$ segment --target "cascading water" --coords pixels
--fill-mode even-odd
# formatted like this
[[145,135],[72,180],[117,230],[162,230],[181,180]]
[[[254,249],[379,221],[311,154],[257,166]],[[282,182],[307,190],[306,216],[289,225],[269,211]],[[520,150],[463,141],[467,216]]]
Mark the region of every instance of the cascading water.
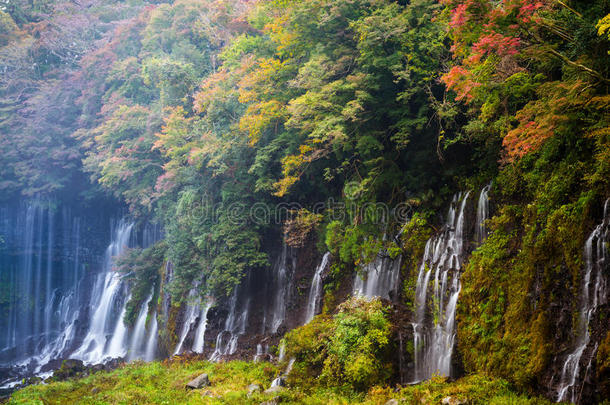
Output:
[[7,294],[0,307],[0,325],[3,331],[0,335],[0,366],[13,370],[10,378],[0,382],[0,386],[10,386],[23,377],[39,373],[41,367],[54,359],[62,358],[71,347],[76,339],[75,321],[79,318],[83,295],[80,287],[83,275],[82,266],[83,250],[86,254],[86,264],[97,265],[96,244],[90,243],[84,248],[81,242],[80,219],[66,206],[57,210],[54,203],[34,199],[17,204],[11,204],[0,207],[0,282],[6,289]]
[[183,351],[183,347],[186,339],[188,335],[195,323],[199,315],[200,305],[200,297],[196,287],[190,290],[187,303],[184,319],[178,343],[174,351],[174,355],[179,354]]
[[[455,338],[455,314],[457,301],[460,289],[461,256],[463,252],[465,220],[464,213],[469,195],[469,191],[462,198],[462,194],[455,195],[451,204],[443,232],[429,239],[426,245],[423,259],[419,271],[415,295],[415,322],[412,323],[414,339],[414,382],[430,378],[435,373],[446,376],[450,376],[451,362]],[[428,290],[432,287],[432,296],[428,298]],[[433,273],[434,277],[431,287],[430,282]],[[427,313],[430,308],[433,314]]]
[[157,352],[158,326],[157,315],[155,311],[152,316],[150,323],[149,331],[149,335],[145,350],[144,357],[144,361],[152,361],[156,358]]
[[[123,319],[125,312],[125,306],[120,306],[121,302],[121,294],[123,285],[120,274],[113,270],[113,258],[121,254],[129,244],[133,223],[121,220],[114,231],[111,242],[106,251],[104,266],[104,271],[98,275],[98,279],[94,287],[91,302],[91,308],[89,328],[81,346],[72,354],[73,358],[80,359],[88,363],[95,363],[100,362],[109,357],[121,357],[126,353],[125,340],[126,329],[123,323]],[[122,308],[119,318],[113,316],[117,307]]]
[[477,209],[476,214],[477,219],[475,233],[475,240],[480,244],[486,239],[487,235],[487,231],[485,223],[489,215],[489,193],[491,186],[491,182],[481,190],[477,205]]
[[579,402],[580,394],[577,383],[581,378],[581,369],[587,370],[591,365],[590,363],[585,367],[580,363],[586,350],[591,350],[591,358],[597,350],[597,344],[592,347],[589,326],[598,306],[606,301],[606,291],[607,283],[604,273],[609,265],[608,249],[610,238],[610,199],[605,201],[603,222],[595,228],[586,241],[584,249],[584,261],[585,265],[583,277],[581,283],[579,318],[574,333],[577,337],[575,349],[567,357],[563,366],[558,386],[557,397],[558,402],[564,401]]
[[202,307],[199,317],[199,323],[197,328],[195,332],[195,336],[192,348],[193,352],[199,353],[203,353],[205,338],[205,334],[207,327],[208,319],[208,313],[210,309],[214,303],[214,300],[210,297],[208,297],[205,303]]
[[271,334],[276,333],[285,320],[286,314],[286,305],[289,298],[292,279],[292,273],[296,266],[295,262],[296,258],[292,249],[289,249],[284,243],[282,252],[276,264],[272,269],[272,287],[273,301],[271,307],[271,313],[264,317],[271,322],[263,327],[268,329]]
[[392,259],[383,252],[379,252],[381,253],[371,262],[365,265],[362,271],[363,275],[357,274],[353,286],[353,294],[366,297],[381,297],[387,299],[395,299],[394,295],[397,291],[400,274],[401,256],[397,257],[396,259]]
[[[115,213],[102,205],[73,208],[67,203],[57,208],[58,203],[34,199],[20,203],[0,205],[0,281],[8,293],[4,302],[0,304],[0,324],[5,332],[0,334],[0,367],[4,370],[0,382],[0,389],[13,386],[26,377],[40,374],[43,367],[54,361],[71,357],[93,363],[129,353],[130,358],[153,358],[156,352],[156,322],[147,322],[147,312],[143,307],[132,332],[125,326],[123,319],[129,294],[129,285],[112,269],[114,257],[136,241],[144,248],[153,243],[163,235],[161,225],[145,224],[138,233],[132,232],[134,225],[124,220],[111,225],[110,235],[104,229],[104,218]],[[104,242],[111,241],[104,251]],[[83,231],[86,217],[87,233]]]
[[323,257],[321,262],[317,268],[311,283],[306,310],[305,319],[305,323],[310,322],[313,318],[319,311],[322,295],[322,274],[328,266],[330,259],[330,252],[326,252]]
[[130,341],[129,355],[128,360],[145,359],[145,346],[146,342],[144,340],[146,332],[146,323],[149,305],[153,297],[153,292],[151,291],[150,295],[144,302],[139,312],[137,320],[134,326]]
[[239,336],[245,333],[248,318],[250,303],[250,297],[247,297],[241,309],[238,303],[242,285],[236,287],[232,296],[229,302],[229,312],[224,326],[224,330],[217,335],[215,349],[210,358],[211,361],[219,361],[223,356],[232,355],[237,351],[237,347]]

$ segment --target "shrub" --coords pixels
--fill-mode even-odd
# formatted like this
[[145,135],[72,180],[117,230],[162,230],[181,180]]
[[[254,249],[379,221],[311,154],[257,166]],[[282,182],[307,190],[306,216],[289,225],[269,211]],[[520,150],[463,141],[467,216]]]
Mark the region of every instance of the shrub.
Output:
[[374,385],[387,381],[392,373],[392,363],[390,357],[392,327],[385,308],[379,299],[368,300],[356,297],[352,298],[340,305],[338,313],[331,317],[323,315],[316,317],[309,323],[288,333],[286,339],[288,356],[295,359],[295,370],[291,378],[300,380],[301,385],[305,380],[316,378],[328,386],[341,385],[349,385],[359,390],[364,390]]

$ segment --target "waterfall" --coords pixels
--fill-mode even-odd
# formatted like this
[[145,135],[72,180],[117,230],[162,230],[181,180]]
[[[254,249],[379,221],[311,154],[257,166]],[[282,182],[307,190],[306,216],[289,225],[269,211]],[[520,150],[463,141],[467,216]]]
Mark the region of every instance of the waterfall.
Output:
[[154,313],[150,322],[149,335],[148,341],[146,345],[144,357],[144,361],[152,361],[156,358],[158,331],[157,313]]
[[[113,258],[121,254],[129,244],[133,223],[121,220],[113,232],[111,241],[106,251],[104,263],[104,271],[98,275],[93,291],[90,303],[89,329],[80,347],[72,354],[73,358],[80,359],[88,363],[95,363],[103,361],[106,357],[120,357],[126,353],[125,342],[126,328],[122,320],[127,309],[123,306],[119,318],[112,316],[117,305],[121,303],[121,292],[123,284],[119,273],[113,271]],[[111,341],[107,342],[110,336]]]
[[313,318],[319,311],[319,309],[322,297],[322,274],[326,269],[329,263],[330,259],[330,252],[326,252],[323,257],[321,262],[318,266],[315,273],[311,283],[306,310],[305,323],[310,322]]
[[224,330],[217,335],[215,349],[210,358],[211,361],[217,361],[225,356],[234,354],[237,350],[239,336],[245,333],[249,313],[250,301],[250,297],[247,297],[242,309],[238,304],[241,289],[242,285],[236,287],[229,301],[229,312],[224,325]]
[[[451,362],[455,339],[455,314],[460,285],[461,256],[463,252],[465,219],[464,212],[469,195],[468,191],[463,197],[461,193],[454,196],[447,215],[447,219],[443,232],[430,238],[426,243],[424,256],[419,269],[415,295],[415,322],[412,323],[414,340],[414,382],[429,378],[436,373],[446,376],[450,376]],[[428,292],[432,275],[434,276],[432,283],[432,296],[428,299]],[[427,322],[428,309],[432,310],[433,320]]]
[[[561,373],[557,393],[557,402],[565,401],[578,402],[580,393],[576,384],[579,380],[581,372],[581,359],[590,344],[590,337],[589,325],[599,305],[606,302],[606,281],[604,273],[609,264],[608,251],[610,236],[610,198],[604,204],[604,220],[593,231],[586,241],[583,254],[585,267],[581,283],[579,317],[574,333],[577,337],[575,349],[567,356]],[[597,344],[592,351],[591,357],[597,350]]]
[[289,375],[292,370],[295,361],[294,357],[293,359],[290,359],[286,368],[282,374],[273,380],[270,386],[271,387],[278,387],[283,385],[283,380]]
[[488,196],[491,186],[491,182],[481,190],[477,205],[476,218],[475,240],[479,243],[481,243],[485,240],[487,236],[487,232],[485,222],[489,216],[489,196]]
[[205,305],[202,307],[199,318],[199,323],[195,333],[195,337],[193,345],[192,350],[197,353],[203,353],[205,338],[205,334],[207,326],[208,320],[207,318],[209,310],[215,302],[210,296],[206,301]]
[[[0,206],[0,283],[5,289],[4,299],[0,306],[0,324],[3,330],[0,334],[0,364],[24,375],[38,373],[43,365],[63,355],[75,338],[74,324],[80,313],[78,286],[80,281],[79,263],[80,245],[79,218],[72,215],[70,209],[57,210],[52,202],[36,199]],[[0,380],[0,385],[7,385],[7,381]]]
[[[112,331],[111,339],[106,351],[105,350],[103,358],[116,358],[123,357],[127,354],[127,350],[126,343],[128,330],[124,322],[125,315],[127,310],[126,305],[124,305],[118,318],[115,323],[116,325],[113,332]],[[125,300],[128,301],[131,299],[131,295]]]
[[273,301],[271,309],[271,324],[269,327],[271,333],[276,333],[285,320],[287,302],[289,298],[292,276],[292,271],[295,267],[295,257],[291,248],[289,253],[289,250],[285,243],[282,248],[282,252],[276,264],[272,269],[273,280],[272,283]]
[[109,358],[129,354],[130,358],[154,358],[156,349],[156,320],[147,326],[147,311],[153,296],[148,298],[140,310],[133,331],[129,330],[123,321],[129,296],[129,286],[113,268],[113,259],[138,241],[143,245],[155,243],[163,234],[161,225],[145,225],[138,234],[132,232],[134,225],[127,220],[112,222],[109,234],[103,227],[105,220],[98,206],[72,208],[67,203],[58,208],[55,202],[34,198],[23,202],[0,205],[0,285],[5,286],[6,293],[0,305],[0,368],[11,371],[0,378],[0,386],[11,386],[24,378],[40,374],[44,366],[55,361],[71,357],[82,360],[89,364],[102,362]]
[[384,253],[386,252],[380,252],[376,258],[371,262],[366,264],[362,270],[363,275],[357,274],[353,285],[353,294],[370,298],[378,296],[387,299],[397,298],[393,296],[397,291],[400,272],[401,258],[400,256],[393,260]]
[[200,303],[200,297],[196,287],[190,290],[188,298],[187,303],[185,314],[181,331],[179,341],[174,351],[174,355],[180,354],[182,352],[184,343],[192,327],[195,323],[197,319],[199,313]]
[[153,291],[152,291],[142,305],[136,322],[134,326],[131,338],[129,353],[129,360],[141,359],[145,356],[144,349],[144,340],[146,332],[146,322],[148,313],[149,305],[153,297]]
[[285,341],[283,338],[280,343],[279,348],[278,361],[281,362],[284,360],[285,356],[286,346]]
[[267,344],[263,345],[262,343],[258,343],[256,349],[256,353],[254,357],[254,362],[259,362],[265,356],[269,353],[269,345]]

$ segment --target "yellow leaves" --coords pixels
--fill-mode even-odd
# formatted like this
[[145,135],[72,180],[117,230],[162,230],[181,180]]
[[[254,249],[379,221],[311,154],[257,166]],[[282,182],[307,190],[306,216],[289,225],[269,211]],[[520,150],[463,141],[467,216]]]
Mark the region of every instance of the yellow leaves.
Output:
[[283,177],[273,185],[276,190],[274,194],[275,196],[282,197],[288,192],[289,188],[297,182],[308,164],[327,155],[328,152],[321,141],[311,140],[309,143],[300,145],[299,150],[299,154],[285,156],[282,160],[283,173]]
[[607,15],[601,19],[599,21],[597,25],[598,33],[599,36],[607,35],[609,40],[610,40],[610,14]]
[[239,125],[240,129],[248,134],[249,142],[252,146],[256,144],[260,138],[263,131],[271,126],[275,126],[276,128],[279,123],[286,118],[286,110],[283,104],[276,100],[270,100],[268,101],[250,105],[244,115],[240,120]]
[[277,84],[279,77],[277,77],[278,73],[285,67],[286,63],[274,58],[260,58],[257,62],[257,67],[243,77],[239,84],[239,100],[242,104],[260,99],[260,96],[266,94],[274,88]]
[[285,176],[273,185],[277,191],[272,194],[278,197],[282,197],[286,195],[290,187],[296,183],[300,178],[296,176]]
[[275,18],[272,22],[265,25],[264,30],[276,44],[276,55],[284,55],[293,56],[291,49],[297,42],[299,37],[297,34],[286,29],[287,23],[289,19],[288,15]]

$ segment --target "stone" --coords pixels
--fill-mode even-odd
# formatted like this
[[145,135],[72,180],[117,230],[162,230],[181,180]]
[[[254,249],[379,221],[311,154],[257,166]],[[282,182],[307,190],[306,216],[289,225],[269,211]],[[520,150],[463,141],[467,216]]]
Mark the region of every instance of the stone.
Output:
[[261,390],[261,389],[260,385],[256,384],[250,384],[248,387],[248,395],[251,395],[255,393],[256,392],[260,392]]
[[99,388],[97,387],[95,387],[91,389],[91,394],[97,394],[99,392]]
[[193,389],[199,389],[204,387],[210,385],[210,382],[207,373],[206,375],[205,373],[200,375],[188,383],[186,384],[186,388]]
[[388,400],[385,404],[386,405],[398,405],[399,403],[400,402],[396,399],[392,399]]
[[274,399],[272,400],[263,402],[259,405],[278,405],[279,402],[278,399]]
[[67,359],[62,362],[61,368],[53,373],[53,381],[63,381],[69,378],[79,376],[85,372],[86,368],[81,360],[71,359]]
[[457,398],[449,396],[444,398],[443,398],[441,402],[442,405],[463,405],[467,404],[467,401],[465,400],[461,400]]

